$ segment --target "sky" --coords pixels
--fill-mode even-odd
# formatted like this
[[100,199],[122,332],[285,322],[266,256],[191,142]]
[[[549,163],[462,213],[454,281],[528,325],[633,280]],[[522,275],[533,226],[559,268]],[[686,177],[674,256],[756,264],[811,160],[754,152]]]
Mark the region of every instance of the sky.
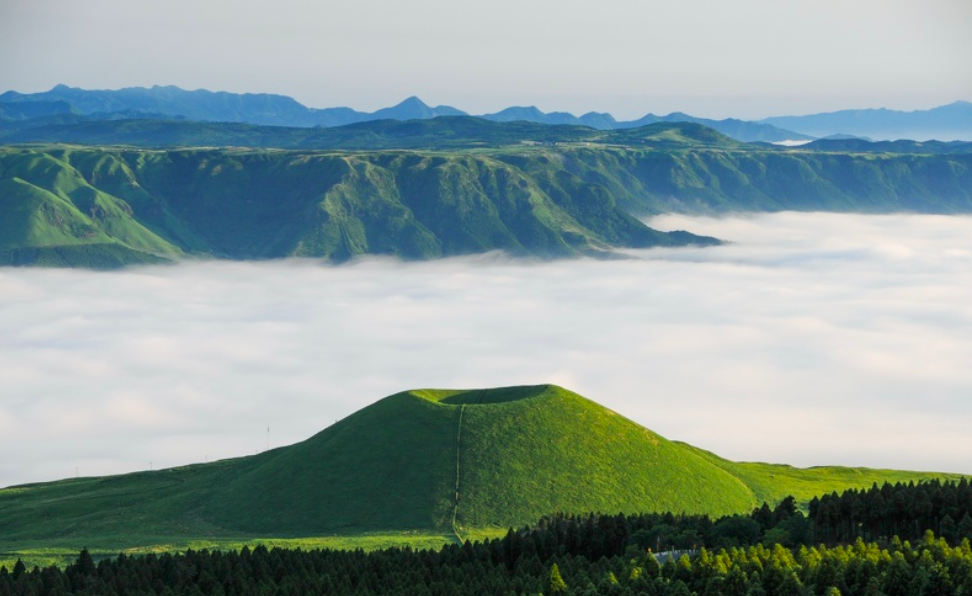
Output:
[[662,216],[649,221],[660,229],[686,229],[734,241],[722,247],[629,251],[623,260],[571,259],[540,263],[492,254],[409,264],[375,257],[335,267],[311,259],[264,262],[201,262],[109,272],[0,268],[0,452],[0,485],[161,468],[251,454],[302,440],[386,395],[414,387],[472,388],[553,382],[578,392],[671,439],[683,440],[733,460],[777,462],[803,466],[831,464],[972,473],[972,216],[777,213],[723,218]]
[[168,0],[161,2],[122,0],[0,0],[0,91],[39,92],[58,84],[101,89],[172,84],[187,89],[284,94],[314,108],[345,106],[371,112],[416,94],[431,105],[448,104],[474,114],[495,112],[513,105],[535,105],[546,111],[609,112],[621,120],[680,111],[703,117],[752,119],[857,108],[926,109],[958,100],[972,100],[972,34],[972,3],[964,0],[687,0],[672,1],[608,0],[599,3],[570,0],[413,0],[407,3],[373,0]]

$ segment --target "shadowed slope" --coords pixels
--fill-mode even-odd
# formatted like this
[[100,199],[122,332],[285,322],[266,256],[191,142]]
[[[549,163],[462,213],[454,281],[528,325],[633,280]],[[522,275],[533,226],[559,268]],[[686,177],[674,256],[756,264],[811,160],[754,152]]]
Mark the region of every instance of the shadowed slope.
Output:
[[214,520],[226,527],[249,532],[276,534],[354,533],[371,530],[447,529],[452,515],[451,484],[454,474],[454,445],[458,409],[443,407],[405,392],[384,399],[342,420],[306,441],[241,462],[238,477],[222,486],[207,508]]

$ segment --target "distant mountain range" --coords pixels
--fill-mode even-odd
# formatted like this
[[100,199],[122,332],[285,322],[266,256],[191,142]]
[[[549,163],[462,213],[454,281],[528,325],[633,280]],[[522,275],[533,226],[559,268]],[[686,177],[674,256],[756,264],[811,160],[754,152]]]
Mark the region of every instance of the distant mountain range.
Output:
[[[88,90],[59,85],[47,92],[28,94],[9,91],[0,95],[0,128],[8,130],[50,124],[64,124],[95,120],[143,119],[179,119],[199,121],[248,123],[258,125],[297,127],[332,127],[377,120],[414,120],[448,116],[470,115],[463,111],[449,106],[429,106],[416,97],[411,97],[394,106],[367,113],[344,107],[319,109],[306,107],[288,96],[269,94],[241,94],[201,90],[187,91],[174,86],[160,86],[114,90]],[[610,114],[591,112],[578,117],[564,112],[545,113],[533,106],[508,108],[493,114],[479,115],[484,119],[499,122],[523,121],[536,123],[577,125],[602,130],[635,128],[659,122],[690,122],[703,124],[737,140],[775,142],[790,140],[811,140],[809,136],[767,124],[732,119],[716,120],[694,117],[680,112],[658,117],[652,113],[634,121],[617,121]]]
[[[413,96],[396,105],[373,112],[363,112],[348,107],[310,108],[287,96],[272,94],[242,94],[201,90],[184,90],[175,86],[134,87],[115,90],[89,90],[58,85],[47,92],[28,94],[8,91],[0,95],[0,129],[21,128],[37,124],[68,123],[92,120],[153,119],[248,123],[258,125],[296,127],[332,127],[377,120],[412,120],[471,114],[450,106],[430,106]],[[618,121],[609,113],[591,112],[578,116],[564,112],[544,112],[533,106],[516,106],[476,117],[498,122],[522,121],[535,123],[585,126],[599,130],[634,128],[659,122],[690,122],[703,124],[737,140],[772,142],[808,140],[836,135],[863,137],[879,140],[972,140],[972,102],[958,101],[935,109],[906,112],[884,109],[847,110],[813,115],[773,117],[754,122],[736,119],[713,120],[676,112],[662,116],[648,114],[636,120]]]
[[605,113],[590,112],[579,117],[563,112],[544,113],[534,106],[527,107],[512,107],[493,114],[481,115],[484,119],[501,122],[524,121],[551,125],[552,124],[584,126],[600,130],[615,130],[635,128],[658,123],[691,123],[702,124],[736,140],[746,142],[775,142],[791,140],[811,140],[812,137],[771,125],[732,119],[716,120],[701,118],[678,112],[662,116],[658,116],[650,113],[636,120],[630,121],[616,121],[611,114]]
[[763,119],[759,123],[785,128],[816,137],[823,137],[835,135],[850,135],[878,140],[892,140],[907,139],[921,141],[933,139],[942,141],[961,140],[972,140],[972,103],[965,101],[956,102],[928,110],[904,111],[877,109],[845,110],[828,113],[800,116],[788,116]]

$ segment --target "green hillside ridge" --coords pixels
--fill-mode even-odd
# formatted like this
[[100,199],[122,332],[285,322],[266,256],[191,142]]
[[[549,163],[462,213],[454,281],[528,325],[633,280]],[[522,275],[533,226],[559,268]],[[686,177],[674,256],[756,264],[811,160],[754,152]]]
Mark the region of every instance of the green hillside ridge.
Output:
[[[43,264],[41,256],[74,251],[113,255],[119,263],[168,260],[190,257],[245,259],[309,257],[341,261],[360,255],[387,255],[405,259],[427,259],[502,250],[512,255],[546,258],[609,254],[618,248],[717,244],[717,240],[680,232],[665,233],[648,228],[636,218],[666,212],[716,214],[743,211],[782,211],[972,213],[972,154],[850,153],[766,149],[734,142],[696,123],[611,132],[626,136],[622,145],[577,143],[560,146],[533,145],[440,151],[297,151],[226,149],[151,150],[65,147],[0,147],[0,264]],[[437,120],[385,123],[393,127],[442,126]]]
[[[802,507],[815,497],[834,492],[840,492],[853,487],[869,487],[875,484],[907,482],[930,478],[922,472],[919,479],[914,471],[837,466],[817,466],[806,468],[799,468],[788,465],[759,462],[736,462],[724,459],[712,453],[685,443],[678,444],[738,478],[750,488],[758,502],[774,503],[779,501],[784,487],[786,494],[795,498]],[[935,477],[957,479],[961,475],[941,474]]]
[[[119,251],[138,252],[157,259],[191,255],[240,259],[320,257],[338,261],[365,254],[383,254],[408,259],[424,259],[501,250],[516,255],[545,258],[605,254],[616,248],[718,243],[715,239],[682,233],[670,234],[652,230],[618,207],[613,198],[601,188],[578,178],[563,182],[555,199],[512,164],[488,155],[399,152],[338,153],[211,150],[149,151],[54,148],[43,150],[0,148],[0,218],[6,221],[2,247],[14,252],[53,246],[114,244]],[[25,205],[41,213],[68,210],[72,217],[24,217]]]
[[609,193],[624,210],[635,215],[671,212],[718,214],[744,211],[769,212],[786,210],[873,213],[907,212],[926,213],[972,213],[972,153],[948,155],[915,154],[823,153],[808,151],[737,151],[702,148],[667,150],[623,148],[606,149],[582,147],[552,152],[506,152],[496,157],[516,166],[551,193],[557,179],[578,178]]
[[93,186],[75,169],[51,154],[18,152],[13,154],[4,153],[0,170],[0,250],[0,263],[21,264],[45,264],[65,266],[89,266],[109,268],[117,265],[158,262],[181,255],[181,250],[152,232],[133,218],[129,204]]
[[0,130],[0,141],[9,145],[31,143],[65,143],[83,145],[109,145],[148,148],[199,147],[237,147],[300,150],[468,149],[541,144],[647,145],[662,148],[679,146],[742,147],[742,143],[700,124],[688,122],[660,122],[625,130],[605,131],[584,126],[560,124],[554,125],[526,122],[496,122],[468,116],[458,116],[419,120],[378,120],[331,128],[300,128],[258,125],[239,123],[160,120],[118,120],[62,122],[56,119],[43,125],[21,130]]
[[349,416],[303,442],[247,457],[157,471],[17,486],[0,490],[0,553],[65,552],[85,546],[97,550],[172,548],[191,544],[234,545],[262,540],[291,545],[422,543],[499,535],[509,527],[527,525],[552,512],[632,513],[666,511],[718,515],[748,512],[764,500],[774,504],[793,493],[804,503],[813,495],[886,481],[954,478],[958,475],[841,468],[798,469],[786,466],[729,462],[700,449],[669,440],[581,396],[553,385],[471,390],[416,390],[391,395]]

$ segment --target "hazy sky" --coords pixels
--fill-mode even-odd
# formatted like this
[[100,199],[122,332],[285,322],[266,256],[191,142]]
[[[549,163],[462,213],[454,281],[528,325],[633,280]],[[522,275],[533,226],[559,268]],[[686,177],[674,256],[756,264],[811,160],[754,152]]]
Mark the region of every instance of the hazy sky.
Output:
[[783,213],[721,220],[667,216],[654,221],[662,229],[685,228],[738,241],[720,248],[634,251],[630,260],[513,261],[497,255],[404,264],[378,258],[336,267],[309,261],[258,263],[210,262],[112,272],[0,268],[0,464],[0,485],[162,467],[250,454],[266,448],[268,424],[272,447],[299,441],[387,394],[415,387],[477,387],[552,382],[571,388],[670,438],[686,441],[730,458],[808,465],[839,464],[972,473],[972,216],[874,216]]
[[143,0],[0,0],[0,90],[41,91],[60,83],[93,89],[174,84],[184,88],[287,94],[312,107],[347,105],[371,111],[417,94],[430,104],[450,104],[473,113],[493,112],[511,105],[535,105],[547,111],[607,111],[622,119],[681,110],[701,116],[753,118],[854,108],[924,109],[961,99],[972,100],[972,3],[967,0],[608,0],[596,3],[567,0],[495,0],[488,2],[417,0],[406,2],[367,0],[168,0],[156,3]]

